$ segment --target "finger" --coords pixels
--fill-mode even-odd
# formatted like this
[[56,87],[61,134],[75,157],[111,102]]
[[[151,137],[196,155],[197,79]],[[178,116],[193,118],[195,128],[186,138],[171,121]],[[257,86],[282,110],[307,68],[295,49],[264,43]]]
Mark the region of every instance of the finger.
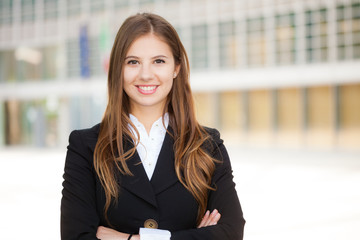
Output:
[[221,214],[219,213],[217,213],[214,217],[212,221],[212,224],[210,225],[216,225],[220,219],[221,218]]
[[103,232],[105,227],[101,226],[100,225],[97,229],[96,237],[98,238],[102,237]]
[[214,217],[218,212],[215,208],[210,215],[209,216],[209,217],[205,223],[205,226],[210,226]]
[[213,223],[215,215],[218,213],[214,210],[214,212],[213,210],[206,222],[206,226],[209,226]]
[[198,228],[204,227],[205,226],[205,222],[207,222],[210,214],[210,212],[211,211],[207,210],[203,218],[202,219],[202,220],[198,226]]

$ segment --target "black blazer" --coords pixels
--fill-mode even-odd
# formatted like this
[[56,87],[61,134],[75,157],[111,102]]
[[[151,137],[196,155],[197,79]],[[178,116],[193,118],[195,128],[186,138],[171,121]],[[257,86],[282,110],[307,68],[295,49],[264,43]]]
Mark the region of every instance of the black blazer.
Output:
[[[216,191],[209,191],[208,210],[218,209],[221,214],[221,218],[217,225],[197,229],[196,221],[198,209],[198,204],[191,194],[179,181],[174,170],[174,158],[173,145],[174,141],[171,136],[167,133],[152,177],[149,181],[137,152],[127,163],[130,170],[134,176],[126,176],[119,174],[120,193],[117,204],[112,204],[108,212],[108,216],[113,229],[121,232],[137,234],[140,227],[144,227],[144,222],[149,219],[156,221],[159,229],[165,229],[171,231],[171,240],[238,240],[243,239],[243,229],[245,223],[233,180],[231,165],[225,148],[217,130],[206,128],[212,137],[211,144],[207,144],[206,149],[213,157],[223,162],[216,165],[216,169],[212,178],[212,185],[216,187]],[[96,239],[97,226],[105,226],[109,227],[104,217],[104,211],[105,199],[104,190],[93,167],[93,153],[97,140],[100,127],[99,124],[89,129],[73,131],[70,135],[66,160],[61,205],[61,236],[62,240],[83,239]],[[124,147],[133,146],[130,141]]]

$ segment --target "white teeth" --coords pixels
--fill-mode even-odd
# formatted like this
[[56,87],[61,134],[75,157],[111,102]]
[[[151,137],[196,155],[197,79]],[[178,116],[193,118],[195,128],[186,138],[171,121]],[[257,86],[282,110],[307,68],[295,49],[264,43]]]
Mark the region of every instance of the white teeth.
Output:
[[157,87],[155,86],[139,86],[139,88],[145,91],[150,91],[155,89]]

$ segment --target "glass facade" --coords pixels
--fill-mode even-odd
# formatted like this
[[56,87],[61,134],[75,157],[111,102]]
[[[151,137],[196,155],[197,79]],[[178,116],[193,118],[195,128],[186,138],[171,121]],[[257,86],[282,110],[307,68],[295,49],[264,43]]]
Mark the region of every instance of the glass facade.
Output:
[[192,35],[192,42],[191,55],[192,57],[190,63],[192,68],[197,69],[204,69],[208,68],[208,36],[207,25],[203,24],[204,25],[198,25],[192,26],[191,37]]
[[360,12],[360,3],[357,1],[353,1],[353,3],[349,5],[344,5],[342,4],[337,6],[336,10],[337,18],[337,43],[338,59],[341,60],[352,59],[356,59],[360,58]]
[[45,20],[56,19],[57,19],[58,15],[58,0],[44,0],[44,16]]
[[360,2],[355,2],[357,3],[352,4],[352,18],[353,16],[352,25],[352,34],[353,52],[353,58],[358,59],[360,59]]
[[79,43],[78,39],[70,39],[72,40],[68,40],[66,46],[67,44],[66,50],[67,48],[67,69],[66,67],[67,72],[67,76],[70,78],[76,78],[80,76],[80,52]]
[[[285,81],[295,81],[299,86],[279,89],[270,81],[261,87],[248,88],[247,82],[256,81],[267,76],[266,70],[286,69],[279,76],[300,65],[310,67],[335,63],[356,64],[360,57],[360,0],[331,0],[332,4],[312,4],[308,1],[293,0],[269,1],[245,1],[227,0],[223,1],[125,0],[102,1],[98,0],[63,1],[55,0],[21,0],[17,1],[3,0],[0,5],[0,88],[16,84],[21,88],[27,84],[45,82],[50,84],[62,81],[68,84],[81,82],[84,77],[84,65],[87,69],[86,82],[106,83],[108,62],[112,43],[119,26],[128,14],[147,11],[158,13],[174,24],[190,57],[191,70],[196,72],[198,78],[206,78],[208,71],[233,73],[234,88],[229,87],[219,90],[217,86],[222,86],[222,78],[208,90],[196,88],[200,119],[211,125],[218,125],[227,129],[237,129],[245,134],[261,131],[273,132],[310,131],[325,126],[330,129],[337,124],[340,130],[351,129],[359,122],[356,104],[352,106],[351,101],[357,101],[358,82],[348,86],[340,81],[350,73],[341,73],[336,83],[337,97],[332,93],[332,81],[313,88],[291,78]],[[105,97],[81,92],[77,96],[63,92],[55,100],[49,97],[12,99],[0,96],[0,124],[6,127],[0,128],[0,134],[4,135],[2,143],[15,144],[55,145],[59,138],[58,127],[64,125],[71,129],[86,127],[99,121],[105,108]],[[231,120],[209,112],[213,106],[226,115],[235,114]],[[81,39],[81,28],[86,27],[85,46]],[[69,112],[70,120],[66,120],[66,114],[58,114],[59,108]],[[55,105],[56,112],[48,111],[49,104]],[[40,129],[40,125],[45,125],[45,134]],[[334,114],[338,114],[335,120],[331,120]]]
[[234,21],[231,21],[227,22],[220,22],[219,25],[219,48],[218,46],[219,52],[219,66],[222,68],[235,68],[237,64],[237,47],[238,45],[236,35],[236,28],[235,23]]
[[91,8],[90,7],[91,13],[95,13],[102,12],[105,10],[105,1],[101,0],[90,0]]
[[13,16],[12,12],[13,2],[12,0],[3,0],[1,1],[0,2],[0,26],[3,25],[10,25],[12,22],[12,18]]
[[116,9],[128,7],[126,6],[129,6],[129,0],[117,0],[119,1],[114,1],[114,5]]
[[284,15],[277,15],[275,23],[276,25],[276,64],[293,64],[296,59],[296,38],[295,19],[295,15],[292,13]]
[[91,38],[90,39],[90,54],[89,58],[90,70],[90,75],[93,76],[98,76],[103,75],[105,74],[104,67],[104,63],[101,61],[103,60],[100,54],[100,43],[101,45],[100,38],[98,37],[93,37]]
[[306,58],[307,62],[313,62],[326,61],[328,58],[328,26],[327,13],[327,9],[321,9],[319,10],[310,10],[306,11]]
[[247,19],[247,52],[247,62],[248,66],[264,66],[266,62],[266,55],[267,45],[265,37],[265,33],[264,18],[261,17],[257,18]]
[[68,17],[79,16],[81,12],[81,1],[79,1],[67,0],[66,2],[67,10],[66,8],[67,15]]
[[0,52],[0,83],[3,82],[14,82],[16,78],[16,62],[14,52],[13,50],[6,50]]
[[21,22],[23,23],[30,22],[34,22],[35,18],[35,0],[21,0]]

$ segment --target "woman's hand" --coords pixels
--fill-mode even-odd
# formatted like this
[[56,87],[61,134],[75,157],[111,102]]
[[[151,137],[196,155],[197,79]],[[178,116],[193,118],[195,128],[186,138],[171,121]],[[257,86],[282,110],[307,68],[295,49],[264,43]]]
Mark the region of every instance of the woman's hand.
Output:
[[[97,230],[97,232],[96,237],[102,240],[127,240],[130,234],[119,232],[110,228],[99,226]],[[133,235],[131,238],[131,240],[140,240],[140,239],[139,235]]]
[[221,216],[217,209],[214,209],[210,215],[210,210],[207,210],[201,222],[198,226],[198,228],[205,227],[209,226],[216,225],[219,220],[220,220]]

